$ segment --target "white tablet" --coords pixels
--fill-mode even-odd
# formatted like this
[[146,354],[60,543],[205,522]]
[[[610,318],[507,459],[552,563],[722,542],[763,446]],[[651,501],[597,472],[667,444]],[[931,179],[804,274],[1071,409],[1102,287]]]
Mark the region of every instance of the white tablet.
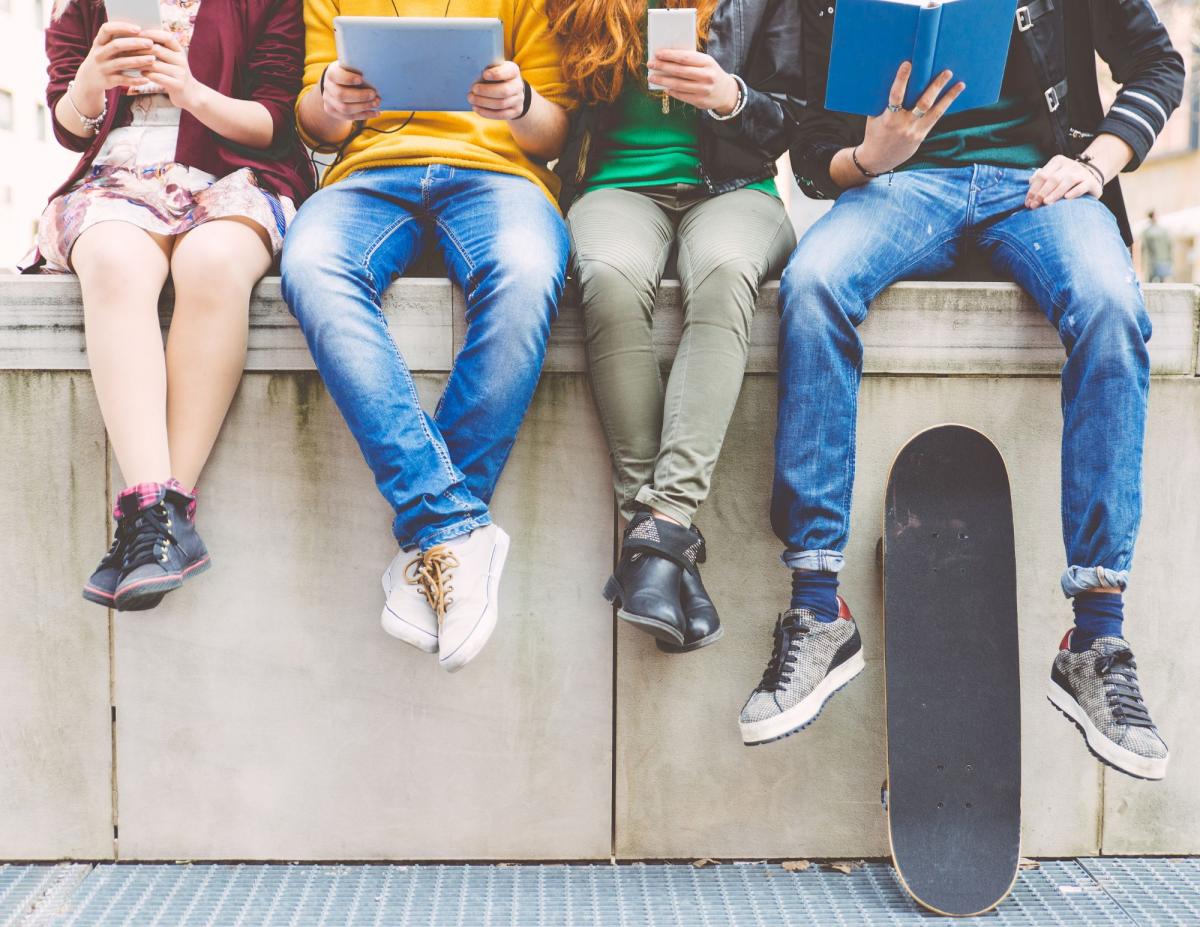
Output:
[[383,111],[453,112],[469,111],[468,92],[486,68],[504,62],[502,22],[498,19],[481,18],[366,17],[339,16],[334,18],[335,38],[339,62],[346,68],[359,72],[381,95]]

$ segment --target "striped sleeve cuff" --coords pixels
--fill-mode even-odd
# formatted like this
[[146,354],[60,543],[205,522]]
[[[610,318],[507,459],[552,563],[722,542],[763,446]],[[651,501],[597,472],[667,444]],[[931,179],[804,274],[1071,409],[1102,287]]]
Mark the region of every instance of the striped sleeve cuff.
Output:
[[1146,90],[1123,89],[1118,95],[1099,127],[1099,132],[1112,134],[1127,142],[1134,151],[1136,155],[1125,170],[1133,170],[1141,164],[1166,124],[1168,115],[1166,106]]

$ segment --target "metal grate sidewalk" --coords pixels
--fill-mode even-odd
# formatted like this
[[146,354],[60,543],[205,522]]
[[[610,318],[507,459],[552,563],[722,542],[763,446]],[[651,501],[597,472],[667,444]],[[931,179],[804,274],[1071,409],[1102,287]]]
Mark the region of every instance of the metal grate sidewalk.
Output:
[[[939,920],[911,903],[886,862],[873,862],[848,874],[812,867],[804,872],[786,872],[777,864],[737,863],[698,868],[686,864],[558,865],[307,865],[122,864],[0,865],[0,927],[361,927],[705,927],[843,927],[905,927]],[[1022,872],[1012,896],[994,913],[953,923],[994,927],[1200,927],[1200,859],[1138,859],[1106,858],[1043,862],[1039,869]]]

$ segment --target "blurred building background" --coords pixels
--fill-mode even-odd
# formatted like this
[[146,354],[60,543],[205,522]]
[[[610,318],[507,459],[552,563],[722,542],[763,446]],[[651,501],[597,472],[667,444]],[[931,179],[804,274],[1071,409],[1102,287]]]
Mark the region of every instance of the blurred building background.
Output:
[[0,0],[0,168],[0,270],[10,269],[32,245],[37,221],[49,195],[68,175],[79,157],[56,144],[50,128],[50,117],[45,105],[46,65],[43,30],[52,0]]
[[[0,272],[10,269],[31,247],[39,216],[51,191],[67,176],[77,157],[54,142],[44,98],[46,75],[43,32],[52,0],[0,0],[0,167]],[[1173,116],[1150,157],[1139,171],[1122,179],[1135,233],[1145,227],[1147,213],[1153,209],[1174,240],[1172,279],[1183,282],[1200,281],[1200,0],[1156,0],[1155,6],[1188,64],[1186,101]],[[790,183],[780,183],[798,229],[806,228],[827,209],[829,204],[808,200]],[[1105,67],[1100,65],[1102,88],[1111,96],[1113,85]]]

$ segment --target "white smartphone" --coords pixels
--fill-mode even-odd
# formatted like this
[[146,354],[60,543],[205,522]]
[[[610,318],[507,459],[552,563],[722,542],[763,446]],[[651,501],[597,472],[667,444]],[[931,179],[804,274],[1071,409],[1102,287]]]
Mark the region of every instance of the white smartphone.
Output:
[[104,0],[109,22],[120,21],[130,23],[144,29],[154,29],[161,28],[162,24],[159,0]]
[[[647,61],[653,58],[658,49],[668,49],[696,51],[697,27],[696,11],[693,7],[679,9],[648,9],[647,38]],[[665,89],[651,82],[648,89],[656,91]]]

